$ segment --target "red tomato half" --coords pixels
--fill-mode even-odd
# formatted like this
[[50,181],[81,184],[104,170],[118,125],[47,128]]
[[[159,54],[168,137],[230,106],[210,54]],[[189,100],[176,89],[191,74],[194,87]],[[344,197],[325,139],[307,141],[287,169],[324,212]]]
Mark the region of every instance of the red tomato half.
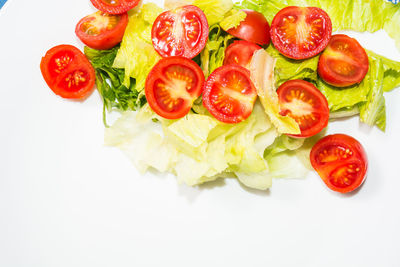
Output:
[[290,135],[294,137],[309,137],[318,133],[327,126],[329,118],[329,108],[328,103],[324,95],[311,83],[301,80],[291,80],[284,83],[278,88],[277,92],[281,109],[280,114],[284,116],[288,115],[296,120],[299,125],[301,132],[299,135]]
[[195,6],[188,5],[164,12],[158,16],[152,27],[152,40],[154,48],[162,57],[175,56],[182,56],[188,58],[193,58],[201,52],[205,46],[209,35],[209,26],[205,15],[202,10]]
[[343,34],[336,34],[338,35],[333,35],[327,47],[320,57],[318,67],[318,73],[323,80],[329,84],[339,87],[345,87],[359,83],[363,80],[369,69],[369,63],[368,56],[363,47],[355,39]]
[[128,22],[128,17],[127,13],[119,15],[112,15],[99,11],[95,13],[87,16],[80,20],[77,25],[75,31],[76,34],[83,43],[92,48],[100,50],[109,49],[121,42]]
[[139,4],[140,0],[91,0],[92,4],[99,10],[106,13],[111,14],[122,14],[133,8]]
[[152,110],[163,118],[172,119],[177,119],[186,115],[190,110],[194,101],[201,95],[204,83],[204,75],[200,67],[192,60],[182,57],[168,57],[160,60],[153,68],[147,78],[145,86],[145,92],[146,98]]
[[235,64],[239,65],[243,67],[248,68],[249,65],[253,55],[255,51],[256,51],[262,48],[261,47],[253,43],[246,41],[236,41],[229,45],[225,52],[225,54],[224,65]]
[[253,109],[253,107],[257,97],[256,89],[250,78],[250,72],[246,69],[238,65],[225,65],[215,70],[208,78],[205,85],[203,95],[203,104],[214,117],[220,121],[227,123],[237,123],[242,121],[249,117]]
[[238,38],[254,43],[261,45],[268,45],[270,42],[270,27],[268,22],[262,13],[256,11],[250,10],[243,10],[247,15],[244,21],[242,21],[238,27],[229,29],[227,32],[232,35]]
[[79,99],[85,98],[87,96],[93,91],[95,80],[95,72],[92,66],[83,53],[75,47],[70,45],[59,45],[50,49],[42,59],[40,65],[41,71],[44,78],[49,87],[51,88],[54,93],[64,98]]
[[271,38],[274,45],[281,53],[287,57],[294,59],[304,59],[312,57],[323,51],[328,44],[332,33],[332,24],[329,15],[322,9],[315,7],[305,7],[289,6],[279,11],[274,18],[271,25]]
[[353,191],[361,185],[365,179],[368,166],[368,162],[365,150],[357,140],[347,135],[341,134],[335,134],[324,137],[315,144],[311,151],[310,156],[311,164],[328,187],[333,190],[342,193],[347,193]]

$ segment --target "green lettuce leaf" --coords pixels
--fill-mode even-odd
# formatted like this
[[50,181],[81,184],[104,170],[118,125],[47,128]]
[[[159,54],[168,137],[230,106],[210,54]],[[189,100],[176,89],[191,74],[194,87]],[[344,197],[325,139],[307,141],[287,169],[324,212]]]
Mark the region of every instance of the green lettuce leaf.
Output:
[[318,77],[317,72],[318,62],[319,58],[318,56],[303,60],[295,60],[288,58],[284,56],[276,49],[271,45],[267,49],[267,51],[272,57],[276,59],[275,72],[274,70],[275,75],[276,85],[278,87],[283,83],[289,80],[300,79],[307,80],[311,82],[316,82]]
[[112,66],[118,50],[120,46],[117,46],[109,50],[97,50],[84,46],[84,52],[94,68],[96,73],[96,86],[103,100],[103,122],[105,126],[107,126],[106,111],[110,111],[114,109],[125,111],[126,110],[134,110],[143,105],[144,100],[138,97],[139,93],[136,91],[134,82],[130,83],[130,87],[126,87],[123,83],[125,79],[125,73],[123,69],[113,68]]
[[220,23],[220,25],[223,30],[227,31],[232,28],[235,28],[240,25],[241,22],[244,21],[247,15],[245,12],[239,10],[233,9],[232,9]]
[[208,21],[208,24],[211,26],[218,23],[222,21],[227,13],[232,9],[233,5],[233,4],[232,0],[194,0],[193,5],[197,6],[201,9],[202,9],[206,16]]
[[276,60],[272,57],[264,50],[262,49],[255,52],[250,63],[250,68],[251,78],[256,88],[257,93],[266,113],[273,124],[277,129],[279,133],[290,134],[300,134],[300,129],[298,123],[292,118],[288,116],[284,116],[280,115],[280,109],[278,97],[275,86],[274,75],[274,71]]
[[380,129],[384,131],[386,126],[386,118],[385,103],[385,99],[383,95],[384,71],[382,60],[380,57],[376,59],[372,59],[373,61],[370,65],[370,71],[369,84],[370,90],[367,96],[367,101],[359,105],[360,113],[360,120],[365,123],[371,126],[376,124]]
[[233,38],[232,36],[223,31],[219,25],[216,24],[210,28],[209,38],[204,49],[200,54],[199,58],[201,59],[199,63],[204,73],[206,78],[217,68],[223,65],[225,55],[225,51],[228,46]]
[[131,78],[135,79],[135,87],[138,92],[142,91],[148,74],[152,68],[158,61],[161,58],[155,50],[154,50],[151,39],[151,31],[153,23],[157,17],[162,11],[162,9],[153,3],[143,4],[140,10],[132,13],[129,18],[129,22],[119,49],[113,65],[114,68],[121,68],[125,69],[125,74],[124,85],[130,88]]
[[400,85],[400,63],[386,58],[370,51],[367,51],[369,56],[369,70],[363,81],[359,84],[344,88],[339,88],[326,84],[322,79],[318,79],[317,86],[326,97],[328,101],[330,109],[334,118],[344,117],[356,114],[360,111],[360,117],[361,121],[366,123],[371,126],[375,124],[382,130],[385,131],[386,122],[385,101],[383,93],[392,90]]

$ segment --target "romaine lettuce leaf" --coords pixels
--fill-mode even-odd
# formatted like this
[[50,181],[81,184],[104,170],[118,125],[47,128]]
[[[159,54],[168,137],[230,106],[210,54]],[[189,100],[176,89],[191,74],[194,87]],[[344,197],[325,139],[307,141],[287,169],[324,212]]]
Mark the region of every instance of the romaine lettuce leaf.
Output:
[[260,12],[264,14],[270,23],[277,12],[281,9],[287,6],[315,6],[324,9],[329,15],[332,21],[334,31],[339,30],[353,30],[361,32],[367,31],[374,32],[383,29],[395,40],[398,48],[400,50],[400,21],[400,6],[387,1],[379,0],[318,0],[271,0],[267,1],[263,0],[245,0],[235,6],[238,8],[249,8]]
[[319,57],[317,56],[313,57],[309,59],[301,60],[295,60],[288,58],[284,56],[276,49],[271,45],[267,49],[267,51],[272,57],[276,59],[275,72],[274,70],[275,75],[276,85],[278,87],[283,83],[289,80],[298,79],[302,79],[307,80],[311,82],[316,82],[318,77],[317,72],[318,63]]

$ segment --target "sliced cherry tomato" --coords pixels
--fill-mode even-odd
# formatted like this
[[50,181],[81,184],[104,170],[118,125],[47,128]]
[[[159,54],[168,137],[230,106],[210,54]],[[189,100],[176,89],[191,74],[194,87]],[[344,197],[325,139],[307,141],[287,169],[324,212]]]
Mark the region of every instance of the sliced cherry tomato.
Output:
[[205,84],[203,95],[203,104],[214,117],[220,121],[227,123],[237,123],[242,121],[249,117],[252,111],[257,95],[256,89],[250,78],[250,72],[241,66],[232,64],[233,65],[225,65],[217,69],[210,75]]
[[106,13],[111,14],[121,14],[125,13],[139,4],[140,0],[91,0],[92,4],[99,10]]
[[236,28],[232,28],[227,31],[230,34],[238,38],[254,43],[261,45],[268,45],[270,42],[270,27],[268,22],[262,13],[256,11],[250,10],[243,10],[247,15],[245,20],[240,23]]
[[112,15],[99,11],[81,19],[78,23],[75,30],[76,34],[83,43],[92,48],[100,50],[110,49],[122,41],[123,36],[128,22],[128,17],[127,13],[119,15]]
[[154,48],[162,57],[175,56],[182,56],[188,58],[193,58],[201,52],[205,46],[208,38],[209,28],[206,17],[202,10],[195,6],[188,5],[164,12],[158,16],[152,27],[152,40]]
[[194,101],[201,95],[204,83],[204,75],[200,67],[192,60],[182,57],[168,57],[160,60],[153,68],[147,78],[145,86],[145,92],[146,98],[152,110],[163,118],[172,119],[177,119],[186,115],[190,110]]
[[253,55],[255,51],[256,51],[262,48],[261,47],[253,43],[246,41],[236,41],[227,47],[225,54],[224,65],[235,64],[248,68]]
[[328,14],[322,9],[315,7],[305,7],[289,6],[279,11],[274,18],[271,25],[271,38],[274,45],[281,53],[287,57],[294,59],[304,59],[312,57],[323,51],[326,46],[327,46],[332,34],[332,23]]
[[333,35],[327,47],[320,57],[318,67],[318,73],[323,80],[329,84],[339,87],[345,87],[359,83],[363,80],[369,69],[369,63],[368,56],[365,50],[355,39],[343,34],[336,34],[338,35]]
[[365,179],[368,166],[368,162],[365,150],[357,140],[347,135],[341,134],[333,134],[325,137],[318,141],[311,150],[310,156],[311,164],[328,187],[333,190],[342,193],[347,193],[353,191],[361,185]]
[[70,45],[59,45],[50,49],[42,59],[40,66],[43,77],[48,85],[54,93],[64,98],[81,99],[89,95],[94,90],[95,76],[95,72],[92,66],[83,53],[75,47]]
[[281,109],[280,114],[284,116],[288,115],[296,120],[299,125],[301,132],[299,135],[292,135],[290,136],[303,138],[312,136],[318,133],[327,126],[329,118],[329,108],[328,103],[324,95],[311,83],[301,80],[291,80],[284,83],[278,88],[277,92]]

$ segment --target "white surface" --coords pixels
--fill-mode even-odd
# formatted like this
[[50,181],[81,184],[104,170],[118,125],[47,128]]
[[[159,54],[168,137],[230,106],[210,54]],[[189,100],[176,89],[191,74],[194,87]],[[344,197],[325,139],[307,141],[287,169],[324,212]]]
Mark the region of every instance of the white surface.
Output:
[[[400,266],[400,215],[399,211],[400,187],[399,141],[400,137],[400,89],[386,95],[388,116],[386,133],[360,126],[357,119],[336,122],[329,125],[329,133],[342,132],[355,136],[365,147],[369,155],[370,171],[365,184],[357,193],[344,196],[329,191],[314,173],[304,180],[275,180],[272,190],[265,192],[256,192],[243,188],[234,180],[220,181],[208,186],[193,188],[177,185],[174,177],[149,174],[141,177],[123,154],[115,149],[103,147],[102,104],[97,91],[84,103],[64,100],[54,95],[43,81],[39,68],[40,57],[54,45],[65,43],[83,47],[74,34],[74,26],[80,18],[94,11],[88,0],[38,0],[9,0],[0,12],[0,75],[1,79],[0,132],[0,266],[70,267],[107,266],[192,266],[361,266]],[[370,49],[400,61],[400,56],[385,34],[363,36],[361,43]]]

